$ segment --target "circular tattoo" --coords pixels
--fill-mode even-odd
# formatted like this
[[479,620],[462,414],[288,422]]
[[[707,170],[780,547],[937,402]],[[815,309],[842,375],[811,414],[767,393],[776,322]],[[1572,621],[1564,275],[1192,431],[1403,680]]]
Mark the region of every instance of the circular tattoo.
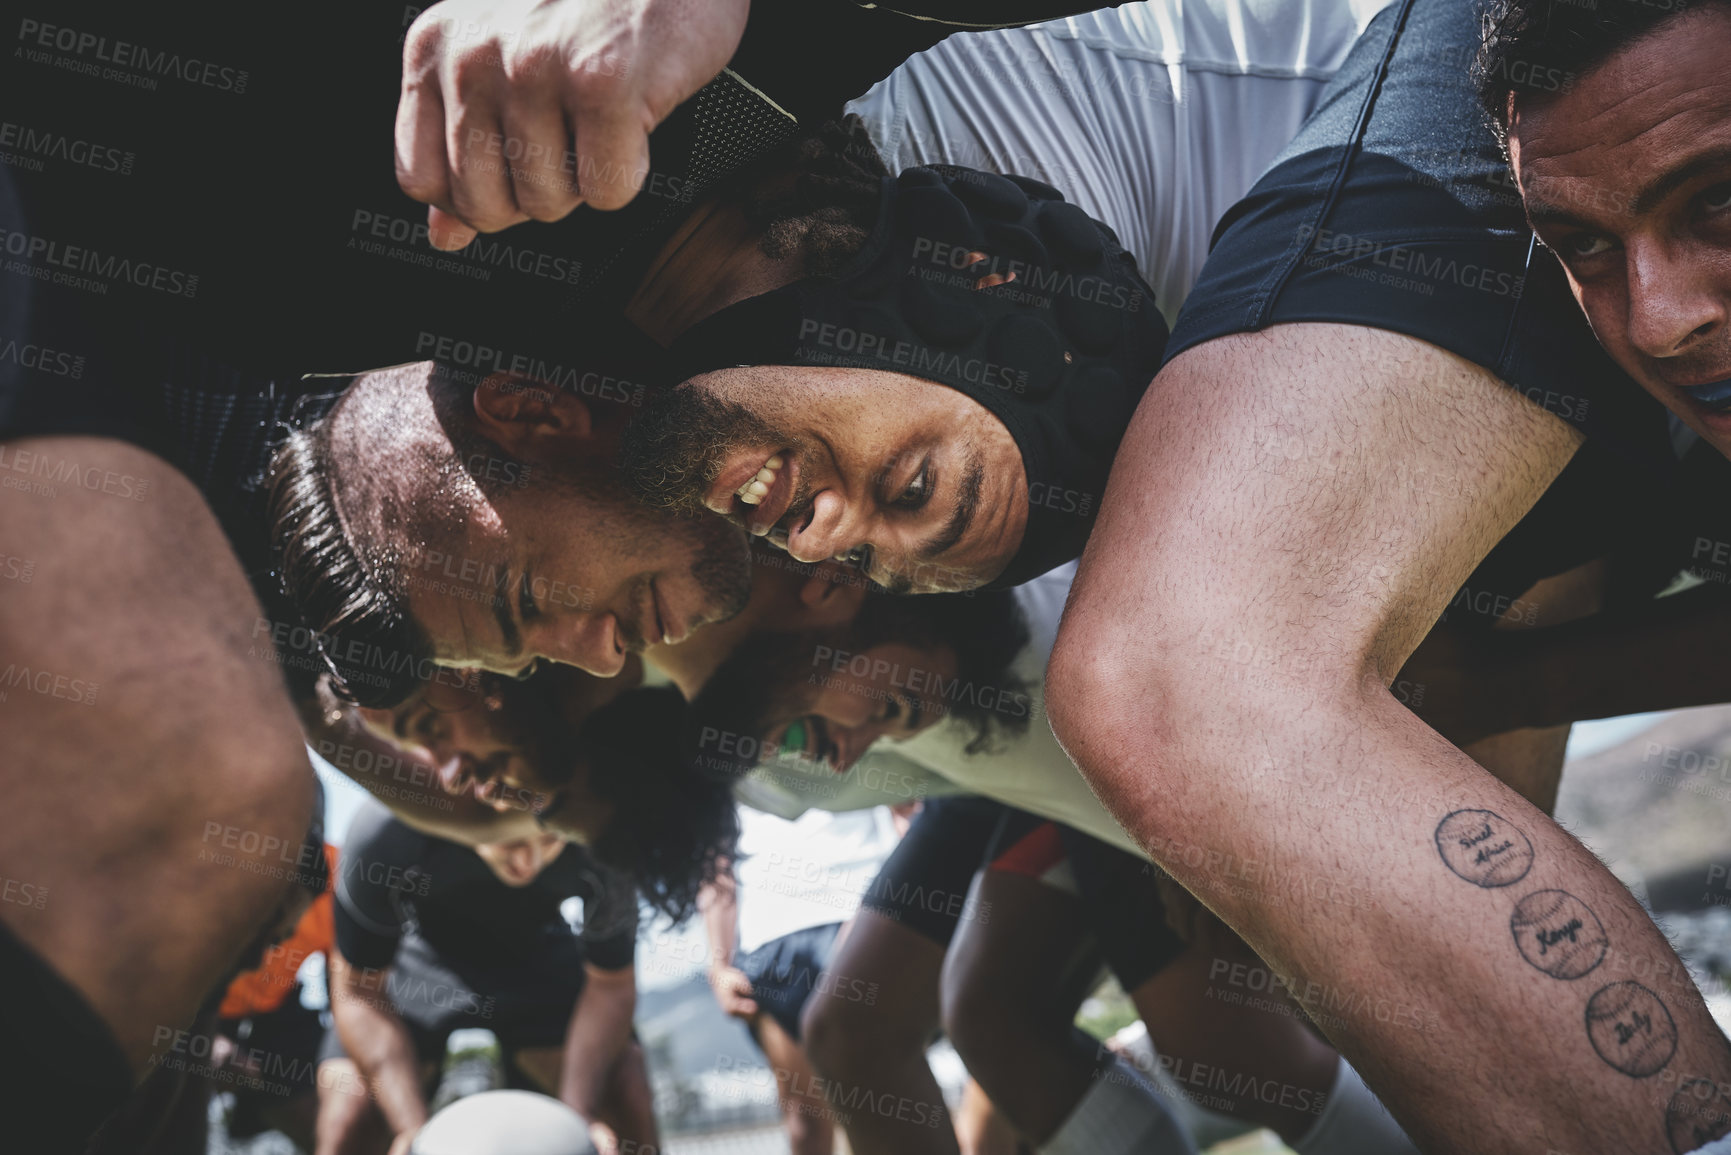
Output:
[[1466,809],[1452,812],[1437,827],[1435,838],[1437,848],[1446,865],[1458,876],[1480,887],[1493,888],[1507,886],[1525,877],[1532,865],[1534,852],[1530,842],[1521,830],[1502,816],[1487,810]]
[[1619,981],[1603,987],[1590,998],[1585,1011],[1585,1023],[1593,1048],[1608,1065],[1634,1078],[1645,1078],[1661,1070],[1668,1064],[1676,1049],[1678,1032],[1670,1012],[1652,991],[1634,981]]
[[1510,928],[1521,955],[1537,969],[1558,979],[1573,980],[1586,975],[1602,962],[1608,947],[1608,938],[1600,921],[1585,903],[1565,891],[1552,889],[1537,891],[1522,898],[1511,915]]
[[1697,1078],[1683,1084],[1670,1100],[1666,1109],[1665,1126],[1672,1149],[1677,1155],[1687,1155],[1708,1143],[1731,1133],[1731,1097],[1711,1079]]

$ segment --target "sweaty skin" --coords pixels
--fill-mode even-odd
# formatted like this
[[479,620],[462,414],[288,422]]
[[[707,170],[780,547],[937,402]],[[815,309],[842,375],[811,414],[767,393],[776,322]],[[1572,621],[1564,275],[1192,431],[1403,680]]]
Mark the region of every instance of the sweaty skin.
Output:
[[[1576,435],[1476,366],[1411,338],[1347,325],[1285,325],[1215,340],[1188,351],[1163,370],[1133,422],[1083,561],[1047,679],[1052,726],[1108,806],[1155,860],[1243,937],[1326,1019],[1325,1031],[1425,1150],[1664,1150],[1673,1095],[1692,1078],[1731,1078],[1731,1053],[1675,954],[1624,887],[1572,837],[1419,721],[1388,692],[1388,683],[1477,562],[1535,500],[1576,449]],[[1565,891],[1591,910],[1610,944],[1594,972],[1569,982],[1529,966],[1510,931],[1510,913],[1523,897],[1545,888]],[[1340,452],[1272,462],[1261,449],[1277,433]],[[1367,779],[1376,789],[1316,788]],[[1595,1042],[1629,1031],[1623,1043],[1598,1051]],[[1615,984],[1639,980],[1652,999]]]
[[[0,702],[0,731],[6,734],[7,804],[0,808],[0,874],[36,886],[42,903],[0,903],[0,915],[10,932],[44,957],[108,1024],[135,1073],[144,1073],[152,1048],[170,1044],[294,884],[273,871],[285,846],[298,846],[309,828],[314,780],[272,649],[248,642],[261,610],[210,509],[183,475],[140,448],[96,437],[10,439],[6,450],[143,482],[139,501],[70,484],[50,496],[13,490],[0,494],[0,524],[10,553],[36,562],[30,582],[13,581],[0,597],[0,668],[12,671]],[[154,895],[151,901],[120,901],[122,895]]]

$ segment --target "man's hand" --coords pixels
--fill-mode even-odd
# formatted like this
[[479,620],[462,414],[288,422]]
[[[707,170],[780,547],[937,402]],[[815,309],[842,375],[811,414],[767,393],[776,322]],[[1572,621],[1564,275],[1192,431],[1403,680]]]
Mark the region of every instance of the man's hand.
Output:
[[432,244],[443,249],[462,248],[479,232],[495,232],[525,220],[559,220],[583,202],[605,210],[622,207],[636,195],[649,170],[648,135],[672,110],[720,73],[740,42],[750,0],[445,0],[420,14],[405,39],[402,92],[395,125],[395,157],[399,184],[411,196],[428,204]]
[[750,979],[740,970],[732,966],[716,965],[709,970],[709,981],[719,1005],[725,1014],[742,1019],[749,1019],[757,1013],[758,1005],[752,997],[752,985]]
[[415,1128],[400,1133],[396,1135],[389,1149],[388,1155],[412,1155],[412,1143],[421,1128]]

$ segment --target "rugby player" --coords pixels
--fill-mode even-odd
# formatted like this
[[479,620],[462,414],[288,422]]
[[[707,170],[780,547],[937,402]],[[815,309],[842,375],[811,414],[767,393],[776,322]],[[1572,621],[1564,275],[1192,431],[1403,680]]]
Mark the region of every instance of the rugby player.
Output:
[[[499,1037],[508,1084],[556,1094],[586,1118],[606,1124],[622,1142],[658,1146],[643,1053],[632,1037],[637,902],[630,884],[554,834],[465,848],[417,833],[371,803],[352,824],[339,871],[330,985],[335,1025],[321,1054],[318,1153],[325,1155],[378,1151],[406,1152],[425,1116],[450,1032],[467,1026],[488,1029]],[[572,897],[583,900],[582,931],[574,934],[559,908]]]
[[463,687],[430,685],[405,703],[389,711],[339,706],[343,720],[325,730],[344,734],[342,742],[314,746],[333,764],[373,792],[397,817],[424,834],[471,846],[554,833],[580,845],[601,864],[631,878],[644,901],[677,923],[692,914],[700,890],[718,877],[739,836],[727,777],[692,760],[683,700],[673,687],[640,687],[641,669],[635,659],[621,678],[600,679],[568,666],[551,665],[520,681],[480,672]]
[[[1422,1147],[1447,1152],[1497,1147],[1690,1151],[1730,1130],[1731,1051],[1665,939],[1621,884],[1550,818],[1422,723],[1390,690],[1398,671],[1481,559],[1571,464],[1615,449],[1663,477],[1672,458],[1662,412],[1633,390],[1593,339],[1556,268],[1537,253],[1466,74],[1480,34],[1470,5],[1402,0],[1373,19],[1314,117],[1225,223],[1174,333],[1167,363],[1132,425],[1081,568],[1048,676],[1050,718],[1060,740],[1134,839],[1285,976],[1375,991],[1391,1003],[1447,1009],[1442,1034],[1401,1030],[1359,1005],[1323,1027]],[[1516,908],[1539,892],[1562,893],[1595,945],[1571,966],[1524,953]],[[1210,890],[1210,865],[1224,860],[1281,862],[1288,887]],[[1307,778],[1335,784],[1303,809],[1261,804]],[[1369,887],[1376,908],[1343,916],[1323,896],[1345,886]],[[1632,465],[1620,492],[1661,510],[1668,495]],[[1262,659],[1248,667],[1203,640],[1223,638]],[[1224,858],[1185,860],[1176,844],[1201,844]]]
[[[1084,352],[1120,340],[1158,344],[1206,250],[1206,231],[1300,123],[1359,27],[1349,6],[1307,5],[1252,16],[1225,4],[1171,11],[1143,5],[1042,26],[953,38],[910,62],[855,105],[902,189],[878,199],[867,185],[830,205],[839,250],[800,281],[734,303],[690,327],[672,347],[687,382],[651,401],[628,432],[623,457],[641,494],[661,508],[720,512],[809,562],[847,555],[889,589],[926,592],[1015,584],[1063,562],[1086,535],[1098,505],[1096,474],[1114,452],[1121,403],[1132,402],[1139,361],[1090,362]],[[960,164],[1044,179],[1108,225],[1147,280],[1114,280],[1087,241],[1073,249],[1040,187],[980,177],[911,180],[910,166]],[[1182,101],[1158,62],[1187,60]],[[1080,96],[1091,79],[1119,89],[1108,100]],[[1136,318],[1126,335],[1115,322]]]

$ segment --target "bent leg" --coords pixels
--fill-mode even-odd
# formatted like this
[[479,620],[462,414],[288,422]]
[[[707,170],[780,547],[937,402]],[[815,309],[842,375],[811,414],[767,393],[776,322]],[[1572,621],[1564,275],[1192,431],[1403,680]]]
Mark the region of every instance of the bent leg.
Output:
[[751,1025],[752,1032],[770,1065],[777,1084],[778,1102],[792,1155],[831,1155],[834,1149],[834,1126],[832,1109],[826,1100],[811,1064],[800,1045],[768,1014],[760,1014]]
[[[1294,992],[1422,1146],[1436,1151],[1662,1149],[1691,1080],[1731,1081],[1731,1052],[1669,945],[1623,886],[1567,832],[1424,725],[1389,693],[1388,683],[1480,558],[1534,501],[1575,450],[1576,435],[1480,368],[1424,343],[1387,332],[1334,325],[1286,325],[1211,341],[1184,352],[1151,386],[1124,442],[1073,592],[1047,681],[1052,724],[1096,790],[1154,858],[1295,983]],[[1541,955],[1537,946],[1580,918],[1575,949]],[[1306,446],[1296,457],[1266,452],[1272,440]]]
[[34,882],[45,900],[33,908],[5,903],[0,921],[58,972],[101,1017],[136,1071],[156,1048],[165,1048],[280,903],[310,816],[314,780],[278,667],[250,647],[259,605],[214,518],[190,482],[160,460],[132,446],[92,437],[9,441],[6,449],[58,463],[81,477],[129,479],[134,501],[109,488],[66,483],[50,496],[35,492],[0,493],[0,538],[35,565],[30,579],[0,596],[0,661],[7,683],[0,695],[0,730],[7,734],[6,807],[0,807],[0,867],[8,877]]
[[[954,1155],[956,1143],[939,1086],[924,1054],[938,1027],[939,983],[945,947],[873,910],[860,909],[837,947],[803,1014],[802,1027],[808,1058],[829,1083],[830,1101],[854,1151],[862,1155],[899,1155],[923,1152]],[[861,982],[878,994],[871,1006],[854,996]]]
[[943,1028],[972,1075],[1013,1126],[1035,1144],[1046,1142],[1087,1092],[1098,1074],[1097,1047],[1073,1026],[1077,1000],[1065,997],[1061,980],[1084,950],[1090,935],[1075,897],[1029,876],[988,869],[975,878],[976,904],[993,912],[992,920],[961,927],[945,960],[942,979]]
[[388,1150],[393,1137],[385,1118],[365,1089],[365,1080],[351,1060],[343,1058],[325,1060],[318,1068],[318,1105],[315,1155],[381,1155]]

